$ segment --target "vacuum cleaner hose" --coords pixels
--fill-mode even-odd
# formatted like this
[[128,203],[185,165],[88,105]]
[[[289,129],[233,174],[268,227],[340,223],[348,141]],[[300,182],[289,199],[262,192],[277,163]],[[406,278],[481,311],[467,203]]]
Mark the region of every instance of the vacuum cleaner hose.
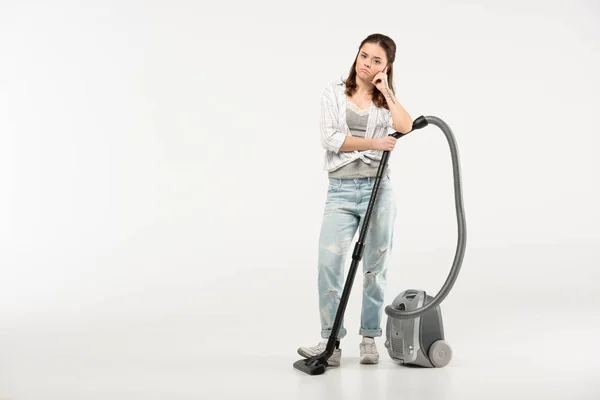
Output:
[[455,204],[458,226],[458,240],[455,257],[449,274],[444,284],[436,296],[428,303],[417,309],[408,311],[397,309],[389,305],[384,309],[388,316],[399,319],[411,319],[419,316],[438,306],[446,297],[452,288],[458,276],[460,270],[464,255],[466,243],[466,226],[462,196],[459,159],[455,138],[450,128],[444,121],[439,118],[431,116],[421,117],[416,120],[414,125],[417,129],[430,124],[434,125],[440,128],[447,138],[450,148],[452,161],[454,182]]

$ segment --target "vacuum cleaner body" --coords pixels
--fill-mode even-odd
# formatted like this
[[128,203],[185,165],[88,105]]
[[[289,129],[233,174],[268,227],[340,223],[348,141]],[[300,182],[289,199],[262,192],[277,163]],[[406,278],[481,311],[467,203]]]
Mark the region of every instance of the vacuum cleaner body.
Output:
[[[440,307],[436,306],[416,318],[406,319],[399,319],[388,315],[386,330],[386,338],[385,345],[391,358],[395,361],[404,364],[410,364],[425,367],[444,367],[449,363],[452,357],[452,349],[445,340],[444,335],[443,322]],[[394,310],[403,311],[410,311],[419,309],[434,299],[421,290],[406,290],[396,297],[391,306]]]

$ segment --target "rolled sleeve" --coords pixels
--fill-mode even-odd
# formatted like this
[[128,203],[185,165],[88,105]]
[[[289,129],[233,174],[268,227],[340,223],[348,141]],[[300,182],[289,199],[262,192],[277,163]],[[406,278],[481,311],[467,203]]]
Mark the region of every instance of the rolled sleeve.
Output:
[[335,153],[338,153],[345,140],[346,135],[340,131],[338,120],[338,114],[337,103],[332,86],[328,86],[322,94],[321,104],[320,134],[322,147]]

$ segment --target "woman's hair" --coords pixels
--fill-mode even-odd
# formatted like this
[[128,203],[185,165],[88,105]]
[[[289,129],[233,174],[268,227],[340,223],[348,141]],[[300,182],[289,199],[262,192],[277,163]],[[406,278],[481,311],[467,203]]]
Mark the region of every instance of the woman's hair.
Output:
[[[395,59],[396,49],[396,44],[391,38],[385,35],[376,33],[368,36],[360,44],[358,52],[350,69],[348,78],[342,82],[346,85],[345,93],[348,97],[352,96],[357,91],[358,87],[356,83],[356,61],[361,48],[366,43],[372,43],[378,45],[383,48],[386,53],[388,64],[388,69],[387,73],[389,86],[394,93],[393,80],[393,63]],[[373,103],[378,107],[389,108],[382,93],[378,90],[374,88],[373,97]]]

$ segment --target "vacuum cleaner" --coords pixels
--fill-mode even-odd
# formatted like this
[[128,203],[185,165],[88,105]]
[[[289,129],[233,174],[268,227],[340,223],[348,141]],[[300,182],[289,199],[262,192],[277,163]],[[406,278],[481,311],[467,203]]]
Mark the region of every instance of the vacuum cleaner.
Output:
[[[458,151],[453,133],[448,125],[442,119],[432,116],[419,116],[413,123],[412,129],[406,133],[395,132],[389,135],[398,139],[403,137],[417,129],[421,129],[431,124],[440,128],[447,138],[450,147],[453,168],[455,203],[458,225],[458,241],[455,256],[449,275],[437,295],[432,297],[422,290],[406,290],[396,297],[391,305],[386,306],[385,311],[387,317],[385,346],[391,359],[402,364],[426,367],[445,367],[452,359],[452,348],[445,340],[440,305],[452,288],[457,278],[464,256],[466,244],[466,225],[463,206]],[[319,375],[325,373],[329,359],[333,354],[336,341],[359,263],[362,259],[365,240],[371,216],[378,193],[381,179],[389,158],[390,151],[384,151],[375,180],[372,192],[360,233],[352,253],[352,260],[330,337],[323,353],[294,362],[294,368],[310,375]]]

